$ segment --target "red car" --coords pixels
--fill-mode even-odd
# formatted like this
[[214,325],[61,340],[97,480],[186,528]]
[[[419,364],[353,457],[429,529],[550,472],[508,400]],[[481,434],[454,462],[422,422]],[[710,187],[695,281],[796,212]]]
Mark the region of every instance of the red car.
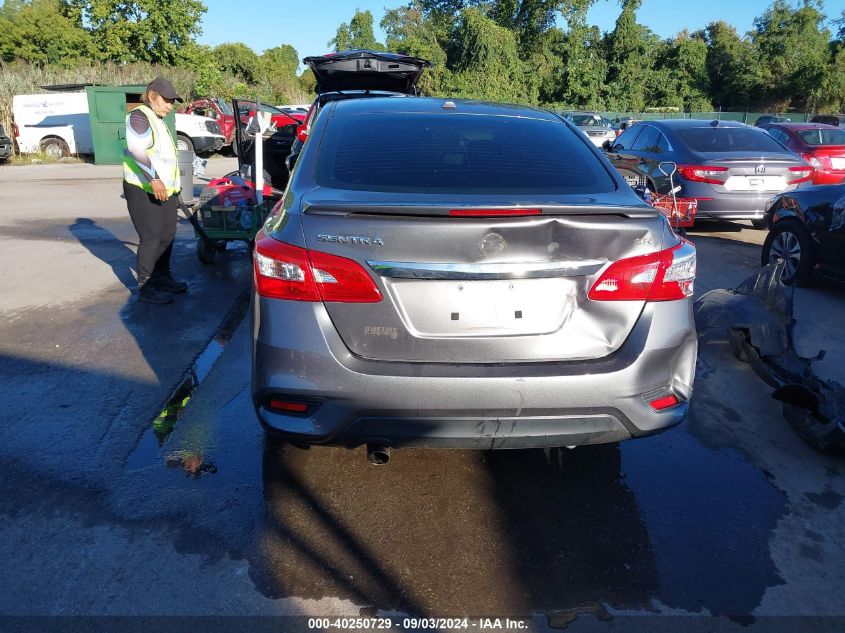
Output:
[[785,145],[794,152],[802,156],[814,169],[812,180],[813,184],[845,184],[845,130],[831,125],[816,123],[778,123],[761,125],[771,136]]
[[[280,130],[286,126],[292,125],[296,126],[302,123],[305,118],[305,113],[297,112],[288,112],[267,104],[262,103],[260,106],[261,111],[271,114],[271,122],[275,125],[276,129]],[[256,103],[248,101],[239,101],[239,114],[242,122],[246,124],[256,111]]]
[[194,114],[209,117],[215,120],[218,124],[225,139],[225,144],[234,144],[235,128],[235,120],[232,108],[228,103],[219,98],[210,98],[206,99],[197,99],[190,102],[181,107],[178,111],[190,114]]

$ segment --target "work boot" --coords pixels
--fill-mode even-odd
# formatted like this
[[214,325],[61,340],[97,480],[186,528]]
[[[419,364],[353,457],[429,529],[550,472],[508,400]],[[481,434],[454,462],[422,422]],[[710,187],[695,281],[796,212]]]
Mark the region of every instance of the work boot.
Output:
[[152,283],[148,282],[139,288],[138,295],[138,300],[144,302],[156,304],[168,304],[174,301],[172,294],[156,289]]
[[188,288],[188,284],[183,281],[175,280],[168,272],[151,278],[149,283],[157,290],[169,293],[182,293],[186,292]]

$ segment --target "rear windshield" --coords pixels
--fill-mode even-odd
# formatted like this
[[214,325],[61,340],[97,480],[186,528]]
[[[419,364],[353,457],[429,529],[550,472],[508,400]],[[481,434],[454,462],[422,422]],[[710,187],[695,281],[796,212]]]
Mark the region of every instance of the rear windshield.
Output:
[[572,121],[575,125],[580,127],[591,126],[600,126],[611,127],[611,120],[602,117],[591,115],[576,115],[571,116]]
[[810,129],[806,130],[800,130],[796,132],[801,139],[807,144],[819,146],[824,145],[845,145],[845,131],[836,129]]
[[331,188],[391,192],[448,193],[528,193],[571,194],[608,192],[615,190],[615,182],[581,137],[561,122],[503,116],[413,113],[388,114],[381,113],[341,117],[330,121],[322,140],[315,173],[317,184]]
[[783,152],[788,151],[763,130],[750,128],[724,127],[718,128],[713,126],[681,129],[676,129],[676,133],[692,151],[705,153],[710,152]]

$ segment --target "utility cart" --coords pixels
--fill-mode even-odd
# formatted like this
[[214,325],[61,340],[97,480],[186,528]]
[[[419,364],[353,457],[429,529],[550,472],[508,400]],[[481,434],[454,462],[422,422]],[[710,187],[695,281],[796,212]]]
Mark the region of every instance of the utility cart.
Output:
[[255,236],[280,198],[267,186],[262,200],[258,202],[252,182],[233,174],[225,177],[211,181],[204,189],[194,210],[198,222],[194,224],[197,241],[197,256],[202,263],[208,265],[214,263],[217,253],[224,251],[230,242],[241,241],[251,245]]

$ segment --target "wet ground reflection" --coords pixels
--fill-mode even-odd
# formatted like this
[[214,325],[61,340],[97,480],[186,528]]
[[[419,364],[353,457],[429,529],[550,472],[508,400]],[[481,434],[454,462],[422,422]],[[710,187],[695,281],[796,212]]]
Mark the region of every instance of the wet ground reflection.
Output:
[[781,583],[769,554],[768,538],[785,510],[783,496],[735,451],[707,449],[684,429],[621,445],[565,449],[487,452],[396,450],[389,466],[376,468],[367,463],[363,450],[318,448],[308,451],[266,443],[263,462],[264,508],[251,561],[251,576],[265,596],[310,598],[338,597],[369,608],[435,615],[544,614],[558,616],[600,612],[605,604],[617,609],[651,609],[656,605],[737,617],[754,611],[767,587]]
[[331,597],[348,598],[356,603],[417,614],[454,615],[521,614],[581,607],[599,599],[627,605],[641,605],[657,590],[658,580],[647,529],[638,513],[633,494],[619,478],[620,457],[618,447],[591,447],[581,450],[475,452],[406,450],[395,452],[389,467],[375,468],[367,464],[362,451],[282,448],[268,443],[264,455],[264,494],[266,514],[253,567],[253,578],[266,596]]

